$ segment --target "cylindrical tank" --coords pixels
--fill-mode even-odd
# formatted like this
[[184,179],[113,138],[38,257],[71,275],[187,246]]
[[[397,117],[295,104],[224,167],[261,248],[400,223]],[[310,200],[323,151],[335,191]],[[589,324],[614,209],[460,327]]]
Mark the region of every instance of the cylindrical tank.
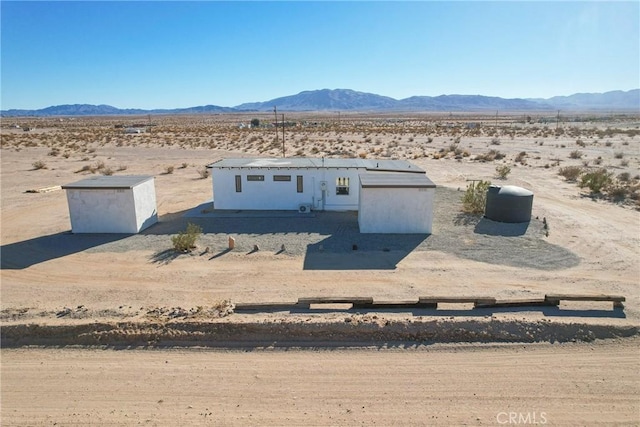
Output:
[[495,221],[511,223],[516,223],[529,222],[531,217],[533,198],[533,193],[526,189],[515,186],[496,186],[492,185],[488,189],[485,208],[485,217]]

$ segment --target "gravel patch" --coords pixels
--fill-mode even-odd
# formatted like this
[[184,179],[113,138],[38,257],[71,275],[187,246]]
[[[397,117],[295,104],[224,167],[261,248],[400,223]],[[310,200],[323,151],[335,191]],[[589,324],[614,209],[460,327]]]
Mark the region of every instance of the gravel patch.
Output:
[[240,212],[221,215],[202,209],[200,215],[173,214],[162,217],[158,223],[138,235],[88,235],[61,233],[3,246],[2,268],[24,268],[42,261],[82,251],[91,253],[153,250],[151,262],[166,263],[181,255],[173,251],[170,237],[185,229],[189,221],[201,226],[204,232],[197,242],[196,254],[204,254],[206,248],[211,259],[228,253],[228,237],[233,236],[236,242],[234,252],[251,254],[256,246],[262,251],[285,256],[305,256],[305,269],[394,269],[397,263],[413,251],[438,251],[453,254],[459,257],[486,263],[544,270],[554,270],[575,267],[581,260],[567,249],[548,243],[543,222],[537,218],[523,224],[507,224],[461,213],[462,192],[447,188],[436,188],[433,234],[361,234],[358,227],[357,212],[315,212],[311,214],[254,213]]

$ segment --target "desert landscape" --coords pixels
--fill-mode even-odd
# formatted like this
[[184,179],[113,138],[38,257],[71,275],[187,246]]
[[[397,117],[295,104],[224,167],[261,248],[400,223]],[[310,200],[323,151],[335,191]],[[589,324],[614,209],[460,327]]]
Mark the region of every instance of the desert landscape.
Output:
[[[524,112],[504,114],[456,113],[304,113],[286,113],[285,126],[273,127],[273,115],[264,113],[90,117],[3,118],[1,133],[1,229],[2,423],[7,425],[94,424],[112,425],[185,423],[225,425],[497,425],[525,419],[521,424],[582,425],[592,424],[637,425],[640,421],[640,290],[640,115],[630,114]],[[286,157],[330,157],[408,160],[422,168],[437,186],[433,234],[427,237],[360,236],[353,213],[316,213],[308,218],[264,216],[215,217],[211,212],[212,187],[206,164],[229,157],[282,157],[283,137]],[[72,235],[65,192],[56,187],[96,175],[154,175],[160,222],[137,235]],[[625,308],[613,308],[611,302],[562,302],[559,307],[487,309],[445,304],[436,310],[360,310],[341,305],[313,306],[306,310],[234,310],[237,304],[291,302],[299,298],[359,296],[383,300],[407,300],[426,295],[487,295],[503,299],[542,297],[548,293],[622,295]],[[462,197],[471,179],[523,187],[534,192],[532,221],[523,227],[496,224],[462,212]],[[173,252],[171,239],[191,221],[204,229],[191,253]],[[229,236],[236,238],[236,249],[226,251]]]

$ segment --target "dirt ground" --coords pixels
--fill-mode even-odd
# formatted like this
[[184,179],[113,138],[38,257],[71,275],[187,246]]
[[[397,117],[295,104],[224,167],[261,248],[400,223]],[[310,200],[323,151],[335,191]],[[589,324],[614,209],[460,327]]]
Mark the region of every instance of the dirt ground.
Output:
[[[278,156],[279,147],[270,143],[271,130],[256,135],[237,130],[237,123],[251,120],[247,117],[190,119],[164,118],[148,134],[123,136],[112,124],[124,119],[48,121],[29,132],[8,128],[12,124],[3,119],[0,181],[2,250],[23,261],[4,265],[1,272],[1,321],[5,326],[26,323],[65,325],[84,322],[148,321],[149,311],[218,306],[224,299],[233,302],[295,301],[298,297],[351,295],[394,300],[430,295],[488,295],[503,298],[543,297],[545,293],[606,293],[626,296],[624,311],[611,310],[611,303],[569,303],[561,316],[535,309],[489,313],[490,318],[626,326],[640,326],[640,213],[633,201],[618,203],[593,196],[558,175],[559,167],[599,163],[613,173],[636,177],[640,170],[640,136],[606,131],[611,128],[638,129],[638,116],[563,125],[568,131],[554,137],[555,124],[523,125],[520,133],[515,117],[501,120],[498,145],[489,131],[454,133],[443,118],[343,118],[341,123],[326,130],[289,129],[290,153],[308,156],[342,155],[408,159],[423,168],[436,184],[451,191],[466,188],[467,179],[489,179],[498,184],[520,185],[534,192],[533,216],[548,221],[550,235],[539,238],[577,260],[556,268],[525,267],[465,255],[443,246],[403,253],[389,269],[305,268],[305,254],[276,254],[276,248],[251,254],[239,250],[219,256],[179,256],[167,262],[155,262],[163,238],[170,248],[170,234],[148,237],[153,244],[123,251],[110,238],[81,248],[59,245],[70,228],[65,192],[30,193],[26,190],[68,184],[92,174],[84,167],[121,174],[154,174],[161,224],[171,222],[212,197],[211,180],[199,177],[203,166],[220,158],[234,156]],[[547,412],[549,424],[639,423],[638,341],[633,339],[588,346],[537,345],[533,348],[499,347],[479,351],[461,347],[435,352],[374,351],[267,353],[232,353],[166,350],[114,352],[64,349],[2,349],[2,419],[10,424],[81,423],[86,419],[106,424],[144,421],[162,425],[166,415],[187,422],[207,422],[210,413],[225,425],[341,424],[496,424],[499,411]],[[227,315],[223,321],[288,321],[287,312]],[[475,161],[474,157],[494,148],[507,155],[500,161]],[[413,313],[380,313],[378,319],[412,320]],[[512,171],[505,180],[496,179],[496,165],[509,165]],[[344,317],[342,312],[295,315],[296,323],[309,316]],[[487,237],[473,233],[467,237],[470,248],[481,244]],[[446,245],[446,230],[434,228],[433,240]],[[455,122],[459,128],[480,118],[464,117]],[[166,372],[172,358],[179,361],[177,371]],[[84,316],[59,316],[66,310],[88,314]],[[514,160],[521,151],[528,153],[525,163]],[[434,318],[451,317],[451,312],[433,313]],[[465,321],[488,314],[463,314]],[[453,144],[468,155],[447,151]],[[359,258],[386,255],[360,252]],[[469,373],[449,380],[456,370]],[[256,394],[273,396],[257,401]],[[419,383],[415,378],[435,378]],[[35,398],[42,404],[28,406]]]
[[637,339],[591,343],[484,346],[440,345],[425,347],[389,350],[380,349],[266,350],[243,352],[200,349],[179,350],[12,349],[2,351],[2,425],[222,425],[226,426],[413,425],[546,425],[569,426],[600,425],[637,425],[640,420],[640,363]]

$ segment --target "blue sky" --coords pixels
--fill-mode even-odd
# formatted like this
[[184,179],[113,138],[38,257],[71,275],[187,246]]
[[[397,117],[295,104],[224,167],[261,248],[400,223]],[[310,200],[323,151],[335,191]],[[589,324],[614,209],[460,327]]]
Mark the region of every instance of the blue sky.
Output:
[[545,97],[580,93],[640,88],[640,2],[201,2],[1,2],[1,108],[42,108],[50,105],[84,103],[112,105],[121,108],[176,108],[210,104],[229,106],[294,94],[304,90],[346,88],[402,99],[413,95],[472,94],[506,97]]

